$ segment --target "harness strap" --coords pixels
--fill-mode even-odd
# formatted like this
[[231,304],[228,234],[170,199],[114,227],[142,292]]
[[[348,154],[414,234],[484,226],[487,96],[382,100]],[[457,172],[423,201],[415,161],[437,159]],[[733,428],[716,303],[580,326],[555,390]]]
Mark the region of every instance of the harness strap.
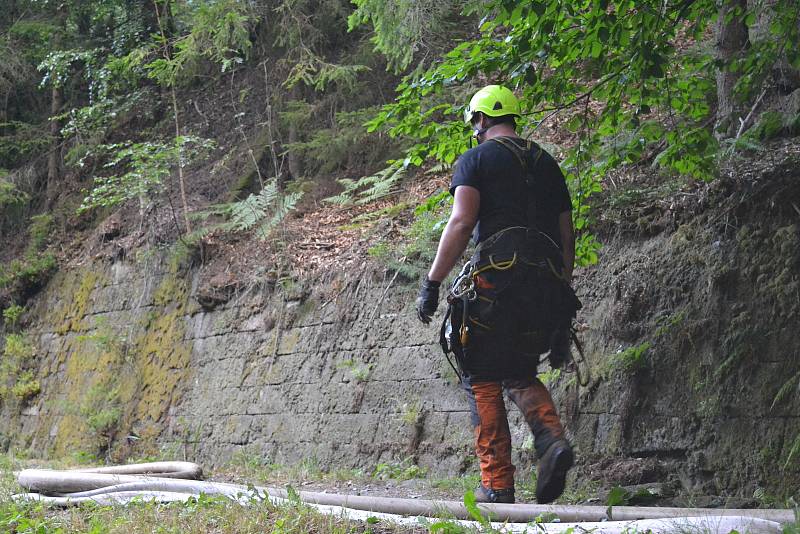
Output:
[[462,374],[453,362],[449,354],[450,348],[446,332],[450,320],[452,309],[449,305],[440,329],[440,340],[439,338],[440,345],[447,361],[450,366],[454,371],[459,380],[459,384],[463,382]]
[[[533,141],[525,140],[525,148],[521,147],[509,137],[495,137],[490,140],[495,142],[506,149],[514,155],[520,165],[524,177],[526,188],[526,215],[528,228],[536,230],[536,206],[532,201],[530,192],[534,184],[534,172],[543,153],[541,147]],[[531,157],[531,151],[535,150],[535,156]]]
[[585,363],[586,361],[582,345],[580,342],[576,332],[574,328],[570,328],[570,336],[572,341],[575,345],[581,357],[581,362],[576,361],[573,354],[572,358],[575,365],[576,373],[578,381],[581,387],[586,387],[591,379],[589,375],[589,369],[587,366],[587,376],[582,376],[580,363]]
[[532,170],[528,164],[528,157],[531,150],[536,149],[536,155],[533,161],[533,168],[537,165],[543,151],[539,145],[534,142],[529,140],[525,140],[525,149],[522,148],[509,138],[505,137],[496,137],[491,139],[507,149],[514,155],[520,164],[525,174],[528,185],[531,185],[530,175],[529,170]]

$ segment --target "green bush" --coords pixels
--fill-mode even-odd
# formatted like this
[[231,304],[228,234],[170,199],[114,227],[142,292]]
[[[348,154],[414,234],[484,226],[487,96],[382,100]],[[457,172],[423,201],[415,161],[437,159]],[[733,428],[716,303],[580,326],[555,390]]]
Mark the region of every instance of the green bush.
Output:
[[24,260],[14,260],[10,263],[6,265],[0,264],[0,289],[10,289],[14,292],[19,293],[23,293],[32,288],[45,282],[57,267],[57,262],[54,255],[50,254],[28,254]]
[[647,367],[648,364],[647,359],[648,352],[651,346],[650,342],[646,342],[639,345],[633,346],[619,352],[613,355],[612,359],[614,367],[620,368],[625,371],[631,373],[638,371]]
[[53,225],[53,216],[49,213],[45,213],[31,217],[31,222],[29,228],[30,241],[28,247],[29,252],[33,253],[43,249],[51,233]]
[[39,381],[34,376],[32,371],[28,370],[21,373],[12,387],[10,392],[18,399],[24,401],[40,393],[41,389]]
[[0,360],[0,399],[16,398],[20,400],[25,400],[39,393],[40,389],[39,382],[35,379],[32,371],[28,369],[35,354],[35,349],[24,334],[7,334],[2,360]]
[[21,206],[29,200],[29,198],[27,194],[19,190],[16,185],[12,183],[5,178],[5,171],[0,168],[0,209],[5,210]]
[[18,189],[16,185],[5,178],[7,172],[0,167],[0,229],[7,225],[14,225],[18,224],[22,221],[25,207],[30,198],[26,193]]
[[121,403],[118,388],[110,384],[98,383],[89,388],[80,407],[80,413],[86,420],[87,424],[93,433],[98,437],[107,436],[115,431],[119,425],[122,415]]
[[18,322],[20,317],[25,308],[16,304],[12,304],[3,311],[3,317],[6,324],[10,326],[15,326]]
[[397,480],[408,480],[416,478],[423,478],[427,475],[425,470],[412,462],[411,458],[406,458],[399,462],[378,463],[373,473],[373,477],[382,480],[394,479]]
[[0,122],[0,126],[6,133],[0,137],[0,166],[8,168],[16,168],[28,161],[37,154],[45,152],[50,143],[50,138],[39,126],[19,121]]
[[775,138],[780,134],[784,127],[782,114],[772,111],[767,111],[761,115],[758,123],[752,128],[751,136],[762,141],[764,141]]

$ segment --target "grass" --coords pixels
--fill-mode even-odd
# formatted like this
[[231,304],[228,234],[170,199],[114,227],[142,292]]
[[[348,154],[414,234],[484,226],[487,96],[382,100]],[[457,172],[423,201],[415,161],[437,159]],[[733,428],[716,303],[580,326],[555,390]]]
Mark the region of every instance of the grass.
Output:
[[201,496],[186,503],[158,504],[142,501],[126,506],[81,506],[62,511],[37,504],[20,504],[5,500],[0,503],[0,531],[37,534],[83,533],[88,534],[151,534],[196,534],[204,533],[259,534],[267,532],[275,534],[304,534],[308,533],[333,534],[369,533],[376,534],[424,532],[424,530],[404,527],[382,522],[364,523],[322,514],[310,507],[297,503],[276,505],[266,501],[254,501],[246,507],[223,498]]
[[[11,500],[13,494],[20,491],[15,482],[13,471],[26,467],[25,462],[9,455],[0,455],[0,531],[21,534],[60,534],[64,533],[99,534],[136,534],[140,533],[173,534],[227,533],[238,534],[304,534],[308,533],[329,534],[356,534],[423,533],[425,529],[400,526],[383,522],[365,523],[322,514],[310,507],[297,502],[276,505],[266,501],[253,501],[246,507],[223,498],[203,496],[186,503],[158,504],[142,501],[126,506],[108,506],[84,505],[64,510],[47,507],[37,503],[18,503]],[[271,467],[268,473],[282,477],[306,477],[319,475],[311,464],[290,468]],[[325,476],[344,476],[343,472]]]
[[[0,455],[0,532],[12,532],[16,534],[107,533],[135,534],[140,533],[177,534],[211,533],[332,534],[376,534],[429,532],[425,525],[412,527],[376,522],[359,522],[321,514],[312,508],[298,502],[276,505],[266,501],[253,501],[247,507],[221,498],[202,496],[190,502],[165,505],[142,501],[126,506],[108,506],[86,505],[65,510],[50,508],[34,503],[15,503],[9,497],[19,491],[12,472],[30,466],[34,462],[9,455]],[[419,481],[414,490],[430,497],[461,501],[464,495],[474,490],[480,481],[477,474],[439,478],[430,477],[408,461],[380,464],[374,470],[346,469],[324,471],[314,459],[289,466],[273,463],[254,452],[244,451],[234,456],[229,464],[211,474],[211,480],[231,480],[241,483],[285,487],[290,484],[295,487],[310,483],[329,484],[341,482],[356,486],[361,484],[384,485],[388,479],[399,481],[415,478]],[[575,489],[570,485],[559,503],[572,503],[585,500],[595,488],[584,486]],[[518,480],[518,497],[521,501],[533,502],[535,475],[527,480]],[[46,466],[61,469],[72,467],[56,460]],[[460,527],[453,532],[480,532]],[[449,522],[437,521],[441,526]]]

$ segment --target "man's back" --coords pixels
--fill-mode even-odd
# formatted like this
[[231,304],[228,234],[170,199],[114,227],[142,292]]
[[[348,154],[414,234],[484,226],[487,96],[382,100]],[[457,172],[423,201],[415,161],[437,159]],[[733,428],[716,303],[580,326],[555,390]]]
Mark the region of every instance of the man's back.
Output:
[[480,191],[480,208],[477,234],[479,243],[501,229],[517,226],[528,227],[529,202],[533,202],[534,226],[539,230],[546,233],[560,247],[558,224],[558,214],[571,209],[571,202],[564,178],[557,163],[548,153],[533,143],[527,153],[526,162],[532,183],[529,191],[524,170],[520,162],[520,156],[526,157],[526,141],[520,138],[503,137],[485,142],[469,150],[459,158],[451,185],[451,194],[460,185],[472,186]]

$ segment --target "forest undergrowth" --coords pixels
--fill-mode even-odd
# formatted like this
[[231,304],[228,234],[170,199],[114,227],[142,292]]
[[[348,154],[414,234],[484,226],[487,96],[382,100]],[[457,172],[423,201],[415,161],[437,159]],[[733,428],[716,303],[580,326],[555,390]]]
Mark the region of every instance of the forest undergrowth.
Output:
[[[705,210],[736,211],[740,205],[708,206],[709,191],[757,178],[776,152],[795,158],[800,127],[800,49],[800,5],[797,1],[647,2],[587,0],[575,3],[487,0],[442,1],[180,0],[12,0],[0,18],[0,300],[3,364],[0,368],[0,405],[17,409],[39,393],[25,326],[30,323],[27,306],[56,272],[92,262],[134,261],[159,254],[180,273],[199,272],[202,284],[224,273],[225,283],[244,291],[265,282],[287,285],[336,273],[382,275],[390,284],[414,284],[429,265],[451,205],[447,188],[457,156],[470,145],[470,133],[460,116],[472,92],[491,82],[514,88],[522,103],[519,133],[539,142],[560,160],[572,195],[579,267],[588,268],[603,260],[603,240],[621,236],[646,237],[676,229]],[[161,512],[142,506],[139,519],[143,525],[172,524],[175,530],[230,525],[236,515],[227,504],[201,502]],[[118,519],[120,531],[131,523],[100,510],[95,515],[52,517],[30,508],[31,521],[71,521],[86,532]],[[620,352],[621,365],[639,366],[649,347],[642,343]],[[205,526],[181,522],[188,508],[213,510]],[[260,512],[280,532],[283,512],[266,506]],[[310,515],[305,520],[326,532],[350,531],[349,525],[318,526]],[[800,456],[799,434],[786,462]],[[2,521],[12,521],[15,509],[6,507]]]

